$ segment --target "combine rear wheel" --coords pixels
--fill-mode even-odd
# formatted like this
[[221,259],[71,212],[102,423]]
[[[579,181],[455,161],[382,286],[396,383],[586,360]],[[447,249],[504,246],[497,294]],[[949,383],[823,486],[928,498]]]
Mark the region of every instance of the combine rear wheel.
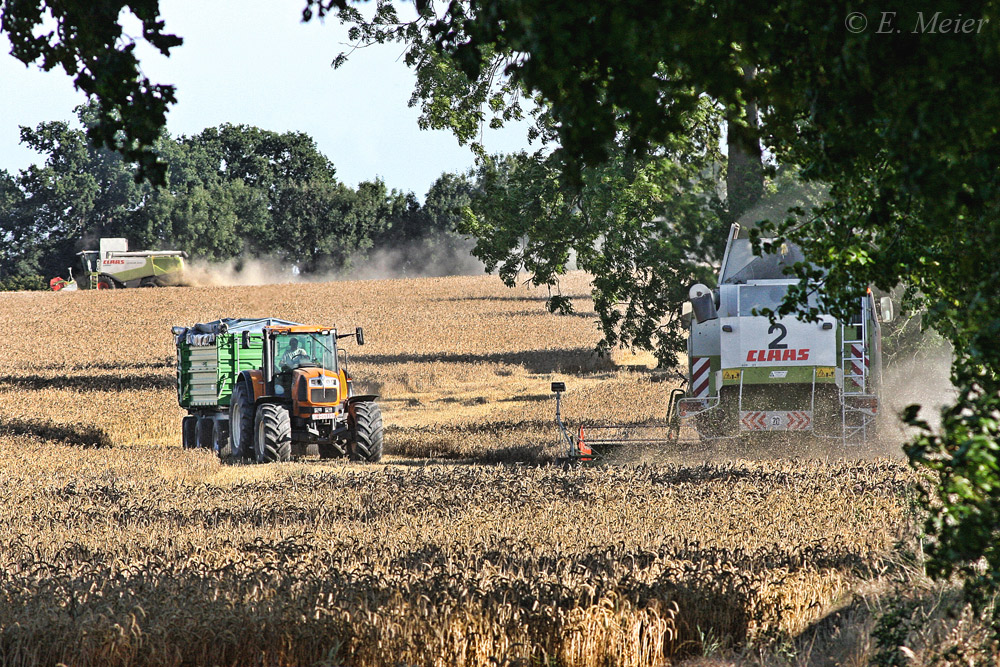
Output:
[[[253,443],[254,431],[254,407],[253,400],[243,382],[238,382],[233,392],[230,408],[230,414],[229,455],[239,461],[253,460],[255,456]],[[220,457],[222,451],[220,447]]]
[[254,443],[257,463],[280,462],[289,461],[291,457],[291,430],[289,413],[283,406],[274,404],[263,404],[258,408],[255,420],[255,434]]
[[351,439],[349,443],[350,459],[370,462],[377,462],[382,458],[383,450],[383,424],[379,406],[373,402],[356,402],[351,407]]

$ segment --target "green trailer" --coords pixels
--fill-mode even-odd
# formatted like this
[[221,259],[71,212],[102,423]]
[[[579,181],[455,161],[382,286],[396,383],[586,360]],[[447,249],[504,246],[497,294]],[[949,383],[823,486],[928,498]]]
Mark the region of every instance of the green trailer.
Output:
[[283,320],[268,318],[251,318],[247,319],[226,319],[198,324],[188,328],[174,327],[177,356],[177,388],[179,405],[190,413],[183,420],[183,444],[186,448],[203,447],[227,454],[229,433],[229,410],[234,384],[240,372],[260,369],[263,363],[263,330],[265,326],[294,324]]

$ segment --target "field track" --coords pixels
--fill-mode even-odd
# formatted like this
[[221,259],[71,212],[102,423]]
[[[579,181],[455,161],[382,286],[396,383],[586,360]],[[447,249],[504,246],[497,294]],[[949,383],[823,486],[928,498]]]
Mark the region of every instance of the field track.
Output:
[[[495,277],[456,278],[240,287],[173,288],[92,293],[0,293],[0,311],[17,332],[0,344],[0,664],[139,665],[387,665],[659,665],[703,653],[708,643],[737,647],[796,637],[886,571],[895,544],[910,532],[913,475],[897,460],[843,458],[836,450],[749,452],[754,459],[698,461],[639,452],[612,466],[565,470],[548,462],[558,455],[549,382],[568,383],[564,412],[570,418],[642,419],[660,416],[674,378],[647,368],[648,358],[621,354],[602,360],[591,352],[598,338],[584,275],[572,275],[563,286],[579,313],[561,318],[545,312],[545,291],[504,288]],[[365,327],[367,346],[348,345],[353,376],[381,399],[387,427],[385,464],[368,465],[310,460],[267,466],[222,465],[208,452],[181,450],[170,326],[228,317],[268,315],[305,322]]]

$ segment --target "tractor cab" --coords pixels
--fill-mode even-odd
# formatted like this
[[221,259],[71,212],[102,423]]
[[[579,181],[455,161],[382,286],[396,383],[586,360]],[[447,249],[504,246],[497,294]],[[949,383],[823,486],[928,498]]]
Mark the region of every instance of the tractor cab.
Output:
[[318,401],[336,403],[338,398],[339,376],[335,330],[321,329],[300,331],[289,328],[265,330],[265,380],[269,394],[294,400],[291,390],[296,379],[304,378],[306,390],[300,398],[309,399],[313,388],[330,389],[330,401]]
[[306,326],[273,326],[263,328],[263,367],[261,371],[263,395],[271,396],[290,406],[291,417],[305,420],[316,419],[318,415],[332,418],[342,412],[346,401],[353,393],[345,361],[339,358],[337,339],[352,336],[356,338],[359,344],[363,344],[363,331],[359,328],[348,334],[338,334],[336,329]]

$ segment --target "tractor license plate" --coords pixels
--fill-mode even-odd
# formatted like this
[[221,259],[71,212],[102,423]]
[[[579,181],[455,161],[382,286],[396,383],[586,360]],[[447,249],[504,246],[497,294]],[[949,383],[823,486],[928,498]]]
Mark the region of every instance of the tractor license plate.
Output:
[[812,429],[812,411],[740,411],[739,429],[744,432],[751,431],[800,431]]
[[312,415],[313,419],[332,419],[335,417],[335,413],[331,412],[326,412],[322,413],[315,413]]

